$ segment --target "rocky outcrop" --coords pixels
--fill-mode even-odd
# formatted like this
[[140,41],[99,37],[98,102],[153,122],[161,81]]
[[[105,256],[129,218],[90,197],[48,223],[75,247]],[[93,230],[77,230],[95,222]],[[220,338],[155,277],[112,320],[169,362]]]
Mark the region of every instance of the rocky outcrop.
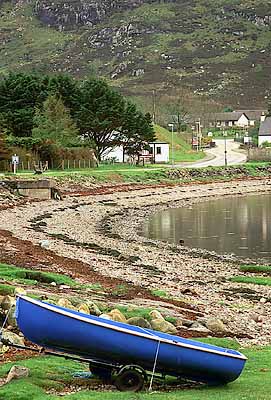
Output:
[[125,317],[122,313],[122,312],[117,309],[115,309],[111,310],[108,314],[112,319],[113,320],[119,322],[126,323],[127,321]]
[[[115,12],[133,9],[145,3],[153,3],[157,1],[153,0],[93,0],[87,1],[81,0],[73,1],[63,1],[57,2],[45,0],[37,0],[35,7],[35,13],[42,22],[47,25],[56,27],[60,30],[64,30],[84,25],[91,27],[105,20],[107,16],[111,16]],[[165,0],[159,2],[173,2],[173,0]]]
[[16,379],[24,378],[28,377],[30,372],[29,368],[22,366],[15,365],[13,366],[12,366],[9,372],[5,382],[6,384],[10,382],[11,380]]
[[16,334],[13,332],[6,330],[4,330],[2,336],[2,344],[7,345],[11,344],[12,345],[17,345],[24,346],[24,339],[20,336]]
[[127,322],[128,324],[140,327],[142,328],[151,329],[151,324],[145,319],[141,317],[132,317],[127,320]]

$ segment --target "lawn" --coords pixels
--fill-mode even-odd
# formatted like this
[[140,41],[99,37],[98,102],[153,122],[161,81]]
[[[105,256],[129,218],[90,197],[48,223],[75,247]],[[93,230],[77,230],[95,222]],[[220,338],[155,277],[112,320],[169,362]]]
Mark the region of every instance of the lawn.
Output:
[[[92,380],[84,379],[85,383],[82,391],[68,395],[63,395],[66,386],[73,387],[79,384],[78,379],[73,376],[75,372],[82,371],[87,371],[87,366],[88,365],[49,356],[41,356],[22,361],[17,361],[16,365],[20,364],[30,368],[31,372],[30,376],[21,380],[13,381],[7,385],[0,388],[0,400],[7,400],[91,400],[145,400],[149,398],[156,400],[266,400],[270,399],[271,387],[271,347],[259,348],[253,348],[240,350],[248,357],[248,361],[244,371],[239,379],[233,383],[220,387],[210,387],[186,388],[177,391],[172,389],[168,392],[159,392],[156,387],[154,392],[150,394],[146,392],[136,393],[125,393],[114,391],[91,391],[85,390],[89,381],[90,389]],[[208,339],[208,342],[219,345],[230,347],[238,348],[238,344],[234,340],[220,339]],[[0,377],[4,377],[14,363],[5,363],[0,366]],[[60,397],[58,393],[62,394]]]

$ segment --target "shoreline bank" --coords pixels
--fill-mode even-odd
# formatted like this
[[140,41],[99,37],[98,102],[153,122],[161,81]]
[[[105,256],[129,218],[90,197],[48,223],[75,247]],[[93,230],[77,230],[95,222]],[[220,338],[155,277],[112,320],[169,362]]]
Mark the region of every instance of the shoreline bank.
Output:
[[[238,261],[230,256],[221,258],[215,254],[204,254],[197,249],[190,249],[144,238],[138,234],[137,229],[142,220],[156,210],[176,206],[185,206],[197,201],[205,201],[225,196],[238,196],[255,193],[271,193],[271,179],[253,180],[187,185],[164,187],[155,187],[119,192],[80,197],[68,196],[61,202],[50,201],[28,204],[8,210],[1,211],[0,229],[7,230],[19,239],[29,241],[38,247],[47,240],[47,249],[60,256],[89,264],[89,270],[103,276],[123,280],[128,284],[154,291],[164,291],[166,296],[194,306],[206,317],[220,316],[228,331],[235,333],[237,337],[248,336],[240,340],[242,344],[269,344],[271,339],[270,312],[271,289],[267,287],[229,282],[229,278],[240,274]],[[138,296],[132,301],[139,305],[146,305],[146,301]],[[254,314],[261,316],[261,324],[254,321]]]

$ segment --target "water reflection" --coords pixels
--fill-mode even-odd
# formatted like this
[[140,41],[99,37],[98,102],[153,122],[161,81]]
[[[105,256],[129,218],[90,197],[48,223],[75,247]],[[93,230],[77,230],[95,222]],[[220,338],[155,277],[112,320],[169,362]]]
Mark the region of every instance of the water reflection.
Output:
[[152,216],[148,222],[143,226],[143,235],[154,239],[166,240],[175,243],[179,243],[183,239],[186,246],[204,248],[213,251],[213,250],[220,254],[231,253],[245,257],[256,258],[265,258],[269,263],[271,260],[271,250],[270,246],[271,230],[271,195],[262,195],[258,196],[248,196],[244,197],[223,199],[196,204],[188,208],[170,209],[160,212]]

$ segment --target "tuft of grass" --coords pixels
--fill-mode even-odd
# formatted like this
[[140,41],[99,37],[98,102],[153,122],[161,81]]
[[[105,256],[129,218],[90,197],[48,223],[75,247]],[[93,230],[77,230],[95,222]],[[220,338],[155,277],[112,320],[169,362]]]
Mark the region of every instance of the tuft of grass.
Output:
[[120,284],[118,285],[113,289],[111,293],[113,294],[111,295],[118,296],[122,296],[127,294],[129,290],[128,286],[124,284]]
[[164,318],[166,319],[165,320],[168,322],[172,323],[174,326],[176,324],[177,318],[169,316],[168,316]]
[[271,275],[271,266],[259,265],[243,265],[239,267],[242,272],[252,272],[259,273],[257,272],[263,273],[267,273],[265,274]]
[[164,298],[168,298],[168,295],[166,291],[157,289],[153,289],[152,291],[151,289],[151,294],[158,297]]
[[235,276],[231,278],[230,277],[230,281],[238,283],[254,284],[257,285],[271,286],[271,278],[267,277],[255,277],[239,276]]
[[1,282],[0,287],[0,295],[4,295],[2,296],[9,295],[13,295],[15,290],[15,286],[10,285],[6,284],[2,284]]
[[52,282],[56,282],[56,284],[61,285],[63,284],[71,286],[75,286],[78,284],[74,280],[66,276],[60,274],[44,272],[30,270],[23,268],[18,267],[5,264],[0,264],[0,279],[1,279],[21,284],[35,285],[38,283],[50,284]]
[[121,306],[117,306],[117,307],[124,315],[127,319],[134,317],[141,317],[149,321],[151,319],[149,314],[152,310],[153,309],[147,308],[136,308],[130,309],[129,307]]

